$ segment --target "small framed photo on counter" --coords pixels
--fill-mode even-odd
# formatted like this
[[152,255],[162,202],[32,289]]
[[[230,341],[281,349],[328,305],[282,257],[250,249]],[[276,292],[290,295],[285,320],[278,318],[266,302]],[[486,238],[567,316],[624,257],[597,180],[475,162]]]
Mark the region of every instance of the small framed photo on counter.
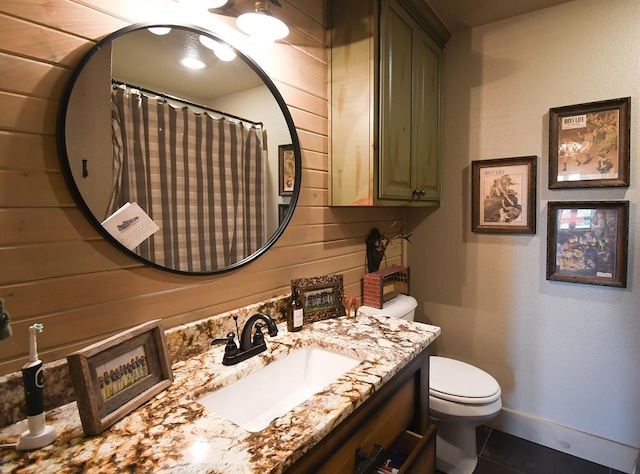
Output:
[[629,205],[629,201],[603,201],[575,202],[548,202],[548,209],[547,280],[582,283],[626,288]]
[[296,279],[291,281],[292,290],[297,289],[303,307],[304,313],[303,319],[305,324],[346,315],[346,310],[342,298],[344,296],[343,281],[343,276],[340,274],[335,274],[317,277]]
[[83,429],[86,435],[97,435],[117,421],[171,385],[173,376],[164,333],[161,320],[154,320],[140,325],[70,354],[67,358],[69,370],[75,393]]
[[607,187],[628,187],[630,183],[630,105],[631,99],[627,97],[618,99],[552,108],[549,112],[549,189]]

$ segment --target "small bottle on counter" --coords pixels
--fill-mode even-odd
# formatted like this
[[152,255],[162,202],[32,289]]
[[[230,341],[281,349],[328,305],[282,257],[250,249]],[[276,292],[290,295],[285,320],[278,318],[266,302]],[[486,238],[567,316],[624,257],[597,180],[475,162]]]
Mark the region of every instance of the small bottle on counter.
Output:
[[289,332],[296,332],[301,330],[303,325],[303,318],[304,312],[302,304],[299,297],[299,291],[296,287],[292,291],[291,301],[287,317],[287,328]]

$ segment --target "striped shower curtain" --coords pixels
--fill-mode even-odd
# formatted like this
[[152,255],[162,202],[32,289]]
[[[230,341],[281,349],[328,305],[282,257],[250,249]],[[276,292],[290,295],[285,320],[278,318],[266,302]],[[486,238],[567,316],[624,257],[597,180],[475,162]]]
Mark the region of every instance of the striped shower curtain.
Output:
[[161,98],[152,97],[118,86],[112,93],[112,129],[114,165],[114,179],[110,214],[127,202],[137,202],[161,228],[134,251],[142,257],[164,267],[186,272],[209,272],[234,264],[260,248],[264,244],[263,185],[263,153],[260,133],[256,128],[195,112],[187,107],[174,107]]

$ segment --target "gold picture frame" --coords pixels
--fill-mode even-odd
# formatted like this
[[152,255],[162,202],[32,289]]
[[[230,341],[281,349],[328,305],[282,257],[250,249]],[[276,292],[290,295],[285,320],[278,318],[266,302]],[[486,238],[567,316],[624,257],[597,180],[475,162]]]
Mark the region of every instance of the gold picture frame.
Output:
[[549,189],[608,187],[628,187],[630,183],[630,97],[554,108],[549,110]]
[[97,435],[117,421],[171,385],[173,376],[164,333],[161,320],[152,320],[68,355],[67,361],[83,429],[86,435]]

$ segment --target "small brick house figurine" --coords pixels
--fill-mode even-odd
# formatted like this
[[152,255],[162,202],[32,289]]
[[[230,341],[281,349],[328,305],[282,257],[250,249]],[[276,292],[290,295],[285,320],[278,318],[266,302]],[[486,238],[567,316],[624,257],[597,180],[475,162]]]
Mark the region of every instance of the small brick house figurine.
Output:
[[380,309],[382,308],[384,303],[390,300],[401,293],[405,294],[409,294],[409,278],[410,268],[397,265],[393,265],[385,269],[363,275],[363,295],[364,305]]

